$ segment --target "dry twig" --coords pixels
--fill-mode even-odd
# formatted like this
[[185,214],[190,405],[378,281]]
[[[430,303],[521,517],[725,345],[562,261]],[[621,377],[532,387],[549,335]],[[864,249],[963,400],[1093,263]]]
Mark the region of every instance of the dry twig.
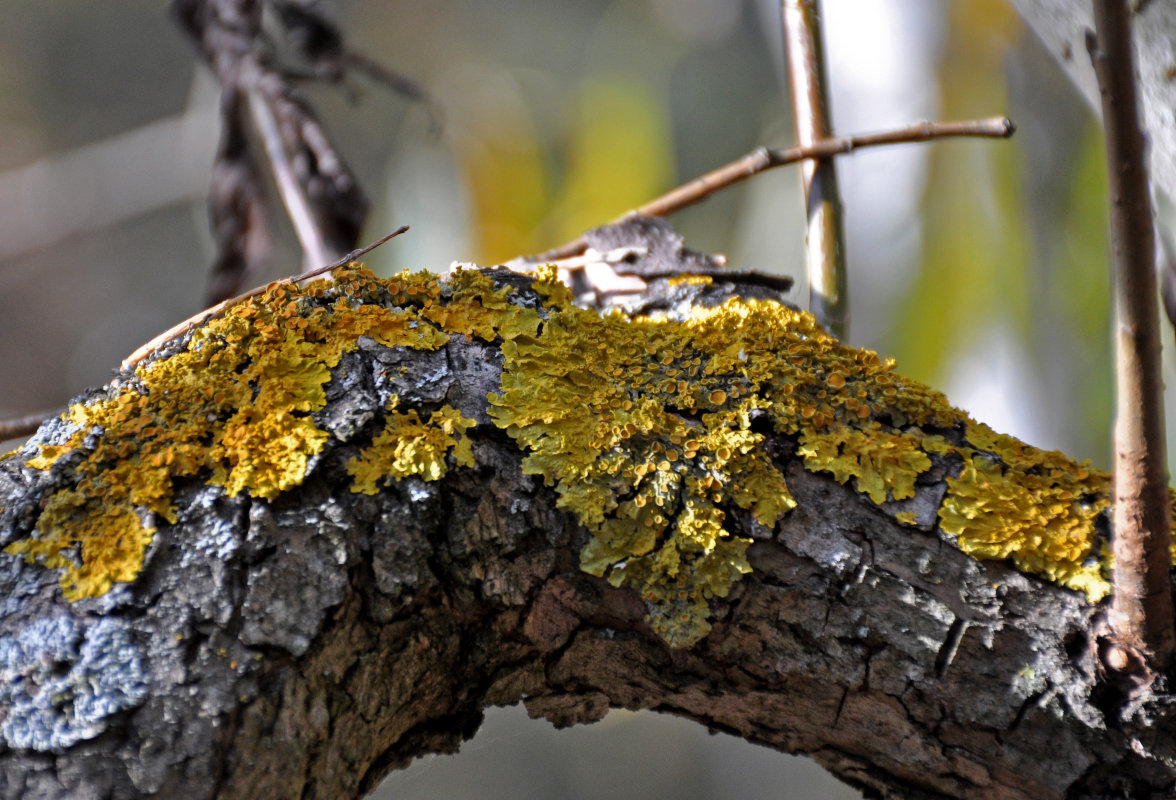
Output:
[[1110,192],[1115,294],[1115,334],[1117,389],[1114,486],[1115,501],[1112,544],[1115,561],[1110,622],[1115,646],[1105,660],[1114,671],[1138,674],[1142,681],[1171,665],[1176,642],[1171,586],[1171,526],[1168,494],[1156,300],[1154,235],[1145,162],[1145,143],[1139,120],[1130,23],[1131,15],[1127,0],[1094,0],[1095,33],[1088,34],[1087,45],[1098,79],[1102,100]]
[[[827,157],[823,159],[806,159],[801,167],[806,209],[806,268],[809,286],[809,309],[823,325],[840,338],[846,338],[848,327],[848,283],[842,211],[834,160]],[[827,94],[822,35],[820,0],[781,0],[781,16],[790,87],[789,92],[798,145],[810,145],[832,136],[832,122]]]
[[[799,146],[783,149],[761,147],[736,160],[692,180],[649,202],[618,217],[616,222],[633,215],[661,217],[703,201],[715,193],[770,169],[808,159],[826,158],[864,148],[885,145],[922,142],[938,139],[960,137],[1007,138],[1016,131],[1013,122],[1005,117],[992,117],[979,120],[944,122],[923,122],[889,131],[824,139],[809,146]],[[580,237],[559,247],[527,259],[532,262],[555,261],[583,254],[587,247],[586,238]]]
[[123,361],[122,368],[127,369],[133,368],[142,361],[161,344],[186,333],[211,318],[242,301],[260,294],[276,286],[308,280],[346,265],[368,253],[395,237],[407,231],[410,226],[404,225],[370,244],[355,250],[328,265],[306,272],[278,280],[255,288],[247,292],[224,301],[204,310],[162,333],[138,348]]
[[[405,225],[365,246],[352,251],[335,262],[308,272],[274,281],[222,302],[204,310],[162,333],[138,348],[124,360],[122,365],[124,369],[132,369],[145,359],[157,347],[167,341],[184,334],[236,304],[266,291],[275,286],[307,280],[346,265],[368,253],[395,237],[407,231],[409,227]],[[12,439],[30,435],[48,418],[61,414],[63,409],[7,420],[0,420],[0,440]]]
[[[427,96],[414,83],[345,50],[340,32],[323,17],[316,4],[299,0],[171,0],[172,13],[195,44],[222,88],[223,130],[210,198],[210,210],[218,253],[209,292],[209,303],[234,295],[268,250],[269,224],[259,164],[268,164],[302,246],[306,268],[353,248],[367,213],[368,202],[346,162],[335,149],[318,118],[290,81],[291,71],[277,64],[262,31],[263,9],[268,6],[276,11],[282,34],[310,64],[316,77],[338,81],[349,66],[360,70],[398,91],[416,98]],[[264,153],[250,153],[256,139],[261,139]],[[253,139],[246,131],[247,118],[259,135]]]
[[248,91],[247,96],[250,113],[273,173],[276,188],[290,220],[303,253],[303,262],[307,269],[314,269],[308,265],[321,264],[332,259],[333,252],[318,227],[313,211],[287,154],[272,107],[258,91]]

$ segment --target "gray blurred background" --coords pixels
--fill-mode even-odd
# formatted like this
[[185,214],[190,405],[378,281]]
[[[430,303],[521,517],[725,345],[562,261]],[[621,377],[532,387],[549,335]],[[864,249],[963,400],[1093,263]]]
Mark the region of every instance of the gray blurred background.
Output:
[[[825,0],[834,126],[841,132],[875,130],[920,120],[1011,115],[1021,130],[1012,142],[959,141],[867,151],[839,160],[851,274],[851,343],[876,349],[996,428],[1107,466],[1110,404],[1104,184],[1100,135],[1085,107],[1004,1]],[[444,111],[444,130],[435,138],[423,108],[357,76],[344,89],[311,84],[304,88],[374,202],[364,242],[407,223],[413,230],[370,256],[369,265],[386,274],[405,268],[445,269],[454,259],[488,264],[550,248],[760,144],[786,146],[793,139],[782,86],[777,4],[768,0],[424,0],[381,3],[340,0],[327,6],[353,46],[428,88]],[[103,383],[122,358],[150,337],[200,309],[212,252],[203,199],[217,138],[216,88],[157,0],[7,0],[0,35],[0,418],[62,406],[83,388]],[[403,798],[847,798],[857,796],[808,764],[672,718],[616,711],[598,725],[559,732],[514,709],[492,711],[481,733],[458,756],[423,759],[388,780],[387,795]],[[671,219],[694,248],[727,254],[733,266],[793,274],[800,264],[803,213],[797,173],[787,168],[768,173]],[[301,256],[283,221],[263,282],[297,272]]]

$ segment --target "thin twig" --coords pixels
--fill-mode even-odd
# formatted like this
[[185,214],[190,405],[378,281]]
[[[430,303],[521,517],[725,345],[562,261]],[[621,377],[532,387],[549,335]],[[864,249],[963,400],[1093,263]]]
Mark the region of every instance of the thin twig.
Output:
[[42,423],[51,418],[61,415],[67,409],[56,409],[49,411],[40,412],[12,419],[0,420],[0,441],[4,441],[28,436],[34,433]]
[[[769,169],[798,162],[806,159],[823,158],[850,153],[856,149],[895,144],[924,142],[936,139],[961,137],[1008,138],[1016,131],[1013,122],[1005,117],[992,117],[979,120],[943,122],[923,122],[888,131],[824,139],[809,146],[799,146],[783,149],[761,147],[736,160],[692,180],[616,219],[633,215],[661,217],[703,201],[716,192],[743,181]],[[560,260],[582,254],[587,248],[587,241],[581,237],[557,248],[528,258],[532,262]]]
[[[806,263],[809,288],[809,309],[820,322],[839,338],[845,339],[848,331],[848,282],[843,223],[843,214],[836,176],[836,165],[832,158],[805,161],[801,167],[807,216],[806,243]],[[788,64],[790,97],[798,145],[810,145],[832,136],[832,123],[826,87],[820,0],[781,0],[782,29]]]
[[327,265],[311,271],[288,277],[263,285],[204,310],[162,333],[138,348],[123,361],[123,369],[129,369],[135,367],[160,345],[195,328],[207,320],[224,312],[228,308],[277,286],[305,281],[346,265],[368,253],[395,237],[410,229],[405,225],[366,246],[352,251],[345,256]]
[[1171,665],[1176,645],[1170,571],[1171,524],[1165,458],[1153,224],[1145,162],[1145,140],[1140,126],[1128,0],[1094,0],[1095,33],[1087,33],[1087,45],[1098,80],[1102,102],[1110,192],[1115,294],[1115,328],[1117,399],[1115,434],[1114,509],[1112,547],[1114,558],[1113,589],[1110,622],[1117,649],[1107,663],[1113,668],[1127,668],[1146,677],[1152,671],[1163,671]]
[[421,104],[429,120],[429,135],[435,138],[440,137],[444,126],[444,117],[441,107],[428,91],[414,80],[388,69],[378,62],[362,54],[344,50],[341,55],[343,63],[364,73],[371,79],[383,84],[398,93]]
[[273,173],[277,189],[302,249],[304,265],[322,264],[330,258],[330,249],[320,231],[313,212],[287,155],[277,121],[265,97],[255,88],[247,92],[250,114],[258,133]]
[[411,100],[422,104],[430,122],[430,135],[439,136],[442,129],[441,110],[437,102],[421,84],[384,66],[368,56],[351,50],[341,30],[323,11],[323,4],[313,0],[270,0],[271,7],[277,12],[278,18],[286,29],[286,40],[307,63],[307,70],[287,66],[281,70],[284,77],[291,79],[313,78],[339,84],[350,70],[360,71],[372,80]]

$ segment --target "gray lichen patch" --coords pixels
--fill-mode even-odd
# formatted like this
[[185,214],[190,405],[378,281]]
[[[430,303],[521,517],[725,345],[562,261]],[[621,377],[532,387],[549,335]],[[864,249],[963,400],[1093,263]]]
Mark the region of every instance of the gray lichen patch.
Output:
[[36,620],[13,634],[0,637],[0,738],[10,748],[57,752],[105,731],[113,714],[139,705],[148,694],[140,649],[133,641],[129,624],[115,617],[102,617],[87,627],[66,614]]

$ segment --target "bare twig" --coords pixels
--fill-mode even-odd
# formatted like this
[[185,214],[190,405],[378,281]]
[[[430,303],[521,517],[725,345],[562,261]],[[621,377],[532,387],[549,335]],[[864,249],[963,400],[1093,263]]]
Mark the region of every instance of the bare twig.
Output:
[[133,368],[142,361],[160,345],[195,328],[209,319],[222,313],[229,308],[247,299],[260,294],[276,286],[308,280],[346,265],[368,253],[395,237],[407,231],[409,227],[405,225],[370,244],[352,251],[345,256],[327,265],[311,271],[288,277],[257,287],[247,292],[224,301],[204,310],[162,333],[138,348],[124,360],[122,365],[124,369]]
[[[934,123],[924,122],[889,131],[824,139],[811,145],[780,149],[761,147],[736,160],[703,175],[619,217],[616,221],[635,215],[661,217],[703,201],[716,192],[743,181],[769,169],[798,162],[806,159],[825,158],[867,147],[929,141],[935,139],[961,137],[1008,138],[1016,131],[1013,122],[1004,116],[977,120]],[[585,238],[581,237],[557,248],[528,258],[532,262],[560,260],[582,254],[588,248]]]
[[[302,245],[309,248],[304,265],[318,264],[354,247],[369,205],[349,167],[334,148],[313,111],[274,64],[262,38],[262,3],[255,0],[170,0],[173,14],[201,53],[228,98],[243,97],[263,141],[267,158]],[[218,236],[217,247],[241,249],[219,257],[214,287],[218,297],[237,292],[250,268],[255,267],[260,249],[246,247],[258,237],[241,235],[230,227],[226,236]],[[238,201],[262,197],[265,191],[258,183],[256,169],[238,169],[251,154],[245,153],[214,174],[229,175],[239,183],[224,188],[214,185],[211,199],[214,222],[234,215]],[[316,36],[319,29],[302,24],[289,26],[291,37]],[[226,130],[246,113],[234,102],[223,104],[226,111],[235,110],[236,120],[225,114]],[[254,214],[251,227],[265,226],[265,215]],[[302,40],[300,47],[313,49],[316,44]],[[244,148],[251,144],[242,136]]]
[[[410,229],[405,225],[364,247],[352,251],[337,261],[309,272],[289,277],[258,287],[238,296],[226,300],[199,313],[159,335],[137,349],[123,361],[123,368],[132,368],[141,362],[158,346],[193,329],[208,319],[245,300],[280,285],[304,281],[346,265],[368,253],[395,237]],[[62,414],[63,409],[6,420],[0,420],[0,441],[31,435],[46,419]]]
[[254,89],[247,91],[248,103],[252,120],[260,138],[272,171],[278,192],[302,249],[304,269],[312,269],[311,265],[322,264],[331,259],[330,248],[319,229],[314,215],[301,184],[290,162],[272,109],[260,92]]
[[1115,334],[1117,387],[1113,531],[1114,577],[1110,623],[1117,649],[1106,662],[1113,668],[1130,668],[1142,658],[1144,666],[1161,672],[1171,665],[1176,642],[1171,591],[1170,523],[1159,363],[1159,338],[1156,302],[1154,233],[1145,162],[1145,143],[1139,120],[1128,0],[1094,0],[1095,33],[1088,33],[1087,44],[1098,79],[1102,101],[1110,191],[1115,293]]
[[[833,158],[807,160],[801,165],[807,216],[806,245],[806,263],[810,297],[809,308],[819,321],[840,338],[846,338],[848,326],[848,284],[841,202],[836,177],[836,167]],[[788,65],[790,96],[798,145],[811,145],[832,135],[832,123],[827,95],[821,23],[820,0],[781,0],[782,26]]]

